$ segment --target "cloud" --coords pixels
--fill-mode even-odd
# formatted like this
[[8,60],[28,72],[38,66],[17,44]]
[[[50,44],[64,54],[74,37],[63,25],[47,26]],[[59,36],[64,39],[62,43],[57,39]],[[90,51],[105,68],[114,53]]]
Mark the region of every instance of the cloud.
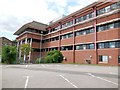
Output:
[[[68,14],[74,12],[79,9],[85,4],[87,3],[82,0],[0,0],[0,36],[7,36],[5,37],[12,39],[16,37],[12,35],[16,30],[17,30],[23,25],[26,23],[33,21],[33,20],[36,21],[44,23],[46,23],[46,24],[51,21],[63,15],[64,14]],[[87,0],[87,2],[91,2],[94,0]],[[7,35],[8,34],[10,35]]]
[[71,13],[72,13],[83,8],[88,5],[93,4],[91,3],[95,2],[99,0],[84,0],[86,1],[82,0],[78,0],[78,3],[73,6],[68,6],[68,12]]

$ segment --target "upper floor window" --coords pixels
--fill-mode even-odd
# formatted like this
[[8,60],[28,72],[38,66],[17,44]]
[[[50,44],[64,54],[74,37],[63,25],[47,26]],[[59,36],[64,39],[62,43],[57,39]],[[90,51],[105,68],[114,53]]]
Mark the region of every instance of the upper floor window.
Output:
[[106,48],[120,48],[120,41],[113,41],[109,42],[106,42],[98,43],[98,47],[99,49]]
[[104,13],[109,12],[116,9],[120,8],[120,1],[118,2],[117,2],[113,4],[99,10],[97,10],[97,15],[103,14]]
[[94,49],[94,44],[79,44],[81,45],[76,45],[75,48],[75,50],[83,50],[90,49]]
[[59,40],[59,36],[55,37],[54,37],[50,39],[50,41],[54,41]]
[[61,50],[66,50],[64,51],[69,50],[73,50],[73,46],[63,46],[62,45]]
[[92,28],[88,28],[90,29],[86,29],[75,32],[75,36],[84,35],[89,34],[94,32],[94,29]]
[[103,25],[97,26],[97,31],[100,32],[98,31],[108,30],[114,28],[119,28],[120,26],[120,21],[115,21],[117,22],[108,23]]
[[73,25],[73,21],[74,20],[70,21],[62,25],[62,29],[63,28]]
[[80,17],[76,19],[76,23],[89,19],[94,17],[94,13],[92,13],[94,12],[90,13],[86,15]]
[[73,33],[69,33],[69,34],[62,35],[61,38],[62,39],[73,37]]

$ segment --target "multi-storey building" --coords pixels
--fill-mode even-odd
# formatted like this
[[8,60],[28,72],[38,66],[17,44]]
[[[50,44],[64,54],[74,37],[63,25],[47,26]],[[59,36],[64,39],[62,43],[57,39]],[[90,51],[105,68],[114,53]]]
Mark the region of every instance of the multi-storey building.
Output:
[[3,46],[9,46],[7,45],[11,46],[15,46],[16,45],[15,41],[12,41],[5,37],[0,37],[0,61],[1,63],[2,50]]
[[[48,26],[46,25],[45,24],[45,29],[43,29],[44,33],[42,35],[42,42],[38,41],[40,44],[41,42],[41,48],[37,48],[35,51],[41,55],[41,57],[44,57],[48,51],[56,49],[61,51],[65,58],[64,62],[69,63],[85,63],[98,64],[117,65],[120,63],[120,16],[119,18],[120,12],[120,1],[115,1],[113,0],[109,1],[105,0],[102,2],[96,2],[81,9],[75,12],[56,21],[51,22]],[[23,34],[16,39],[19,41],[19,38],[24,38]],[[39,33],[39,37],[36,39],[40,39],[41,37]],[[38,44],[33,43],[33,45],[35,45],[36,46]],[[36,37],[36,36],[37,35],[33,36]],[[28,37],[31,38],[31,36]]]
[[28,43],[30,44],[31,51],[30,51],[29,55],[24,57],[26,59],[24,60],[28,60],[25,62],[31,61],[29,62],[34,63],[37,58],[41,57],[40,49],[42,49],[42,42],[41,44],[42,40],[41,41],[42,37],[42,34],[45,34],[45,29],[47,25],[45,24],[34,21],[29,23],[28,23],[24,25],[18,30],[13,34],[18,35],[17,39],[16,37],[17,43],[17,48],[19,53],[18,58],[19,56],[19,60],[20,60],[22,56],[21,57],[22,53],[21,55],[21,50],[19,48],[20,45]]

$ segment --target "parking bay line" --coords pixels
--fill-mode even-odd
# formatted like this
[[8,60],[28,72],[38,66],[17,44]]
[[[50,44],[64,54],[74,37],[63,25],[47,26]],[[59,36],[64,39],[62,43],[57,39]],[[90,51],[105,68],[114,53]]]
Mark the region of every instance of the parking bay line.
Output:
[[86,73],[89,75],[95,78],[97,78],[105,81],[113,84],[118,86],[118,84],[109,80],[96,76],[90,73]]
[[27,88],[29,79],[29,76],[26,76],[26,77],[25,87],[23,88]]
[[73,87],[77,88],[79,88],[75,85],[62,75],[58,75],[61,77],[66,81],[72,85]]

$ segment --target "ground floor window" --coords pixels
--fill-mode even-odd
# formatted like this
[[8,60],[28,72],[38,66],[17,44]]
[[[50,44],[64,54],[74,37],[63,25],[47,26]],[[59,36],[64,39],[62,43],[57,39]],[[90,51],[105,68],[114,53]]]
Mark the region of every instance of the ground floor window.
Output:
[[120,63],[120,56],[118,56],[118,63]]
[[103,62],[107,63],[108,61],[108,56],[99,55],[99,62]]

